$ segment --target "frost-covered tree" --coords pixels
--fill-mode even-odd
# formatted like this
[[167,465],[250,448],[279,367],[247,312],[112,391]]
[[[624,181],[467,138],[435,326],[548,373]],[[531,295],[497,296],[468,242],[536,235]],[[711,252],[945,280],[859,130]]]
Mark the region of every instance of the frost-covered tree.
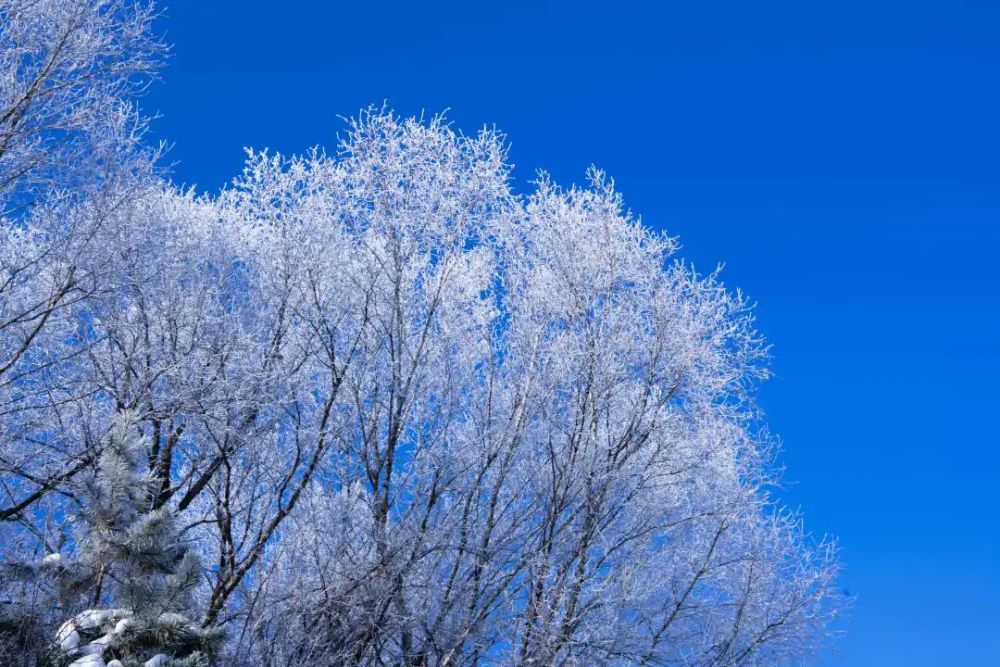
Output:
[[154,172],[155,152],[142,143],[143,121],[127,103],[151,73],[159,48],[149,36],[150,5],[119,0],[0,0],[0,558],[0,663],[31,666],[39,655],[62,666],[81,660],[136,664],[173,658],[229,665],[774,665],[805,660],[824,639],[837,608],[835,549],[813,539],[773,497],[773,447],[754,404],[755,387],[766,377],[766,351],[742,297],[675,258],[676,241],[639,224],[603,173],[593,170],[585,187],[562,188],[542,174],[529,195],[513,193],[504,138],[492,130],[462,136],[441,119],[405,119],[375,108],[352,121],[338,153],[293,157],[251,152],[244,173],[218,196],[179,191]]
[[157,151],[142,142],[146,121],[134,108],[133,99],[155,72],[162,48],[151,35],[152,4],[129,0],[0,0],[0,471],[5,477],[0,493],[0,522],[15,521],[56,487],[83,470],[87,438],[47,430],[48,415],[60,410],[65,421],[69,402],[77,396],[74,364],[94,339],[76,335],[81,305],[108,285],[101,259],[110,246],[104,227],[107,218],[147,190]]
[[[761,433],[752,390],[766,374],[764,349],[743,299],[671,257],[676,244],[633,220],[604,174],[593,171],[589,189],[561,189],[543,175],[536,192],[523,200],[510,192],[503,139],[491,131],[470,138],[453,133],[440,118],[423,123],[375,111],[356,120],[338,158],[252,155],[245,174],[220,200],[223,220],[239,243],[241,285],[273,331],[276,357],[290,370],[282,410],[257,416],[272,422],[270,449],[319,456],[304,493],[285,496],[301,505],[257,564],[258,575],[235,603],[244,628],[234,635],[234,659],[269,664],[400,665],[776,664],[804,657],[819,642],[836,603],[831,594],[836,565],[830,545],[810,543],[795,518],[768,496],[771,444]],[[240,568],[217,583],[215,600],[239,583]]]
[[106,180],[146,150],[140,142],[146,124],[129,100],[144,88],[157,68],[163,48],[151,34],[151,22],[155,15],[153,4],[144,0],[0,0],[0,216],[8,216],[40,204],[51,204],[54,197],[73,199],[92,193],[99,174]]
[[104,218],[101,245],[113,251],[89,256],[100,284],[74,312],[71,340],[85,350],[54,375],[74,387],[59,404],[37,411],[43,446],[65,467],[83,467],[8,522],[12,556],[37,560],[60,549],[80,562],[63,517],[97,460],[54,446],[76,437],[96,444],[121,412],[130,412],[149,480],[148,511],[167,511],[208,570],[196,596],[200,626],[226,630],[225,664],[375,665],[778,664],[802,658],[818,645],[838,604],[832,588],[837,568],[831,547],[807,539],[798,520],[770,498],[771,447],[753,405],[753,389],[766,374],[765,351],[743,300],[674,258],[675,242],[632,219],[608,180],[595,170],[589,187],[562,189],[543,176],[531,196],[512,194],[503,139],[493,131],[462,137],[437,118],[423,123],[372,110],[354,122],[337,157],[252,154],[244,174],[220,196],[206,199],[154,186]]

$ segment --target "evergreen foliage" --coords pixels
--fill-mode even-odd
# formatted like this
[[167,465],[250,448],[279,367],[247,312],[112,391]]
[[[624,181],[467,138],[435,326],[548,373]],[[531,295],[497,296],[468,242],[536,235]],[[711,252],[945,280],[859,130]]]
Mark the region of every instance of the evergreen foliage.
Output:
[[94,605],[65,622],[58,631],[50,662],[54,666],[86,667],[157,665],[164,667],[209,667],[223,637],[219,629],[204,630],[191,620],[192,594],[200,581],[200,566],[196,555],[184,544],[175,523],[172,511],[166,508],[151,509],[150,477],[142,471],[141,446],[133,429],[131,415],[121,415],[105,442],[93,476],[85,482],[77,522],[80,530],[78,562],[53,571],[58,591],[77,591],[84,580],[94,595]]

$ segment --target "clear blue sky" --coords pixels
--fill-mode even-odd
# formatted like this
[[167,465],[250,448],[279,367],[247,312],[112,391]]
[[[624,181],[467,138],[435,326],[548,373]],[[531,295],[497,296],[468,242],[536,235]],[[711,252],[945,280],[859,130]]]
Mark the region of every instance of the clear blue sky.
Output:
[[332,146],[342,116],[384,100],[404,114],[450,109],[454,124],[469,131],[494,123],[509,134],[520,184],[544,167],[562,182],[580,181],[591,162],[607,169],[645,223],[680,236],[684,255],[705,270],[725,261],[724,278],[759,302],[759,326],[773,344],[775,378],[761,390],[770,425],[784,440],[788,503],[802,507],[812,532],[839,535],[847,568],[842,583],[857,599],[836,654],[822,664],[855,666],[1000,665],[1000,301],[996,248],[1000,239],[1000,4],[985,2],[684,2],[366,3],[175,0],[161,24],[177,53],[144,104],[162,113],[156,132],[172,141],[177,180],[215,191],[241,168],[243,145],[299,152],[315,144]]

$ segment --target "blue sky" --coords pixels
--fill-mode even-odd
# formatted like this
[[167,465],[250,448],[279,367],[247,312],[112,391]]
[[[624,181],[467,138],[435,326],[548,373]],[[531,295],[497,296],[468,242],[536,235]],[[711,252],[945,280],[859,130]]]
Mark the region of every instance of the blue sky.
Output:
[[171,141],[176,180],[214,191],[241,169],[243,145],[298,153],[315,144],[333,146],[343,117],[385,99],[401,114],[450,109],[449,118],[468,132],[493,123],[509,134],[520,188],[542,167],[563,183],[580,182],[590,163],[606,169],[644,222],[680,237],[684,255],[705,271],[724,261],[724,278],[758,302],[759,327],[773,345],[775,377],[760,392],[770,427],[783,438],[787,503],[803,508],[811,532],[838,534],[847,566],[842,585],[857,598],[836,653],[824,657],[822,665],[991,665],[1000,653],[1000,501],[1000,306],[996,248],[1000,235],[1000,2],[669,2],[381,3],[175,1],[161,24],[176,54],[143,105],[162,114],[155,132]]

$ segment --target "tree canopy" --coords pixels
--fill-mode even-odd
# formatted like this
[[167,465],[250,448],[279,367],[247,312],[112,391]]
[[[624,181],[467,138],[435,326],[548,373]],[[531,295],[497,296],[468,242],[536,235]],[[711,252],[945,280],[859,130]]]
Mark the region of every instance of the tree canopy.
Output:
[[400,118],[385,108],[369,108],[351,121],[336,152],[293,157],[250,151],[244,172],[218,195],[179,190],[159,170],[131,98],[155,71],[163,48],[150,35],[153,7],[124,0],[0,0],[0,541],[0,654],[16,664],[293,665],[771,665],[804,659],[823,642],[837,609],[835,549],[804,534],[799,518],[773,500],[773,445],[753,401],[757,384],[767,376],[766,349],[745,299],[675,258],[676,241],[634,219],[605,173],[591,169],[586,187],[562,188],[542,173],[529,194],[514,193],[504,137],[493,130],[461,135],[442,118]]

